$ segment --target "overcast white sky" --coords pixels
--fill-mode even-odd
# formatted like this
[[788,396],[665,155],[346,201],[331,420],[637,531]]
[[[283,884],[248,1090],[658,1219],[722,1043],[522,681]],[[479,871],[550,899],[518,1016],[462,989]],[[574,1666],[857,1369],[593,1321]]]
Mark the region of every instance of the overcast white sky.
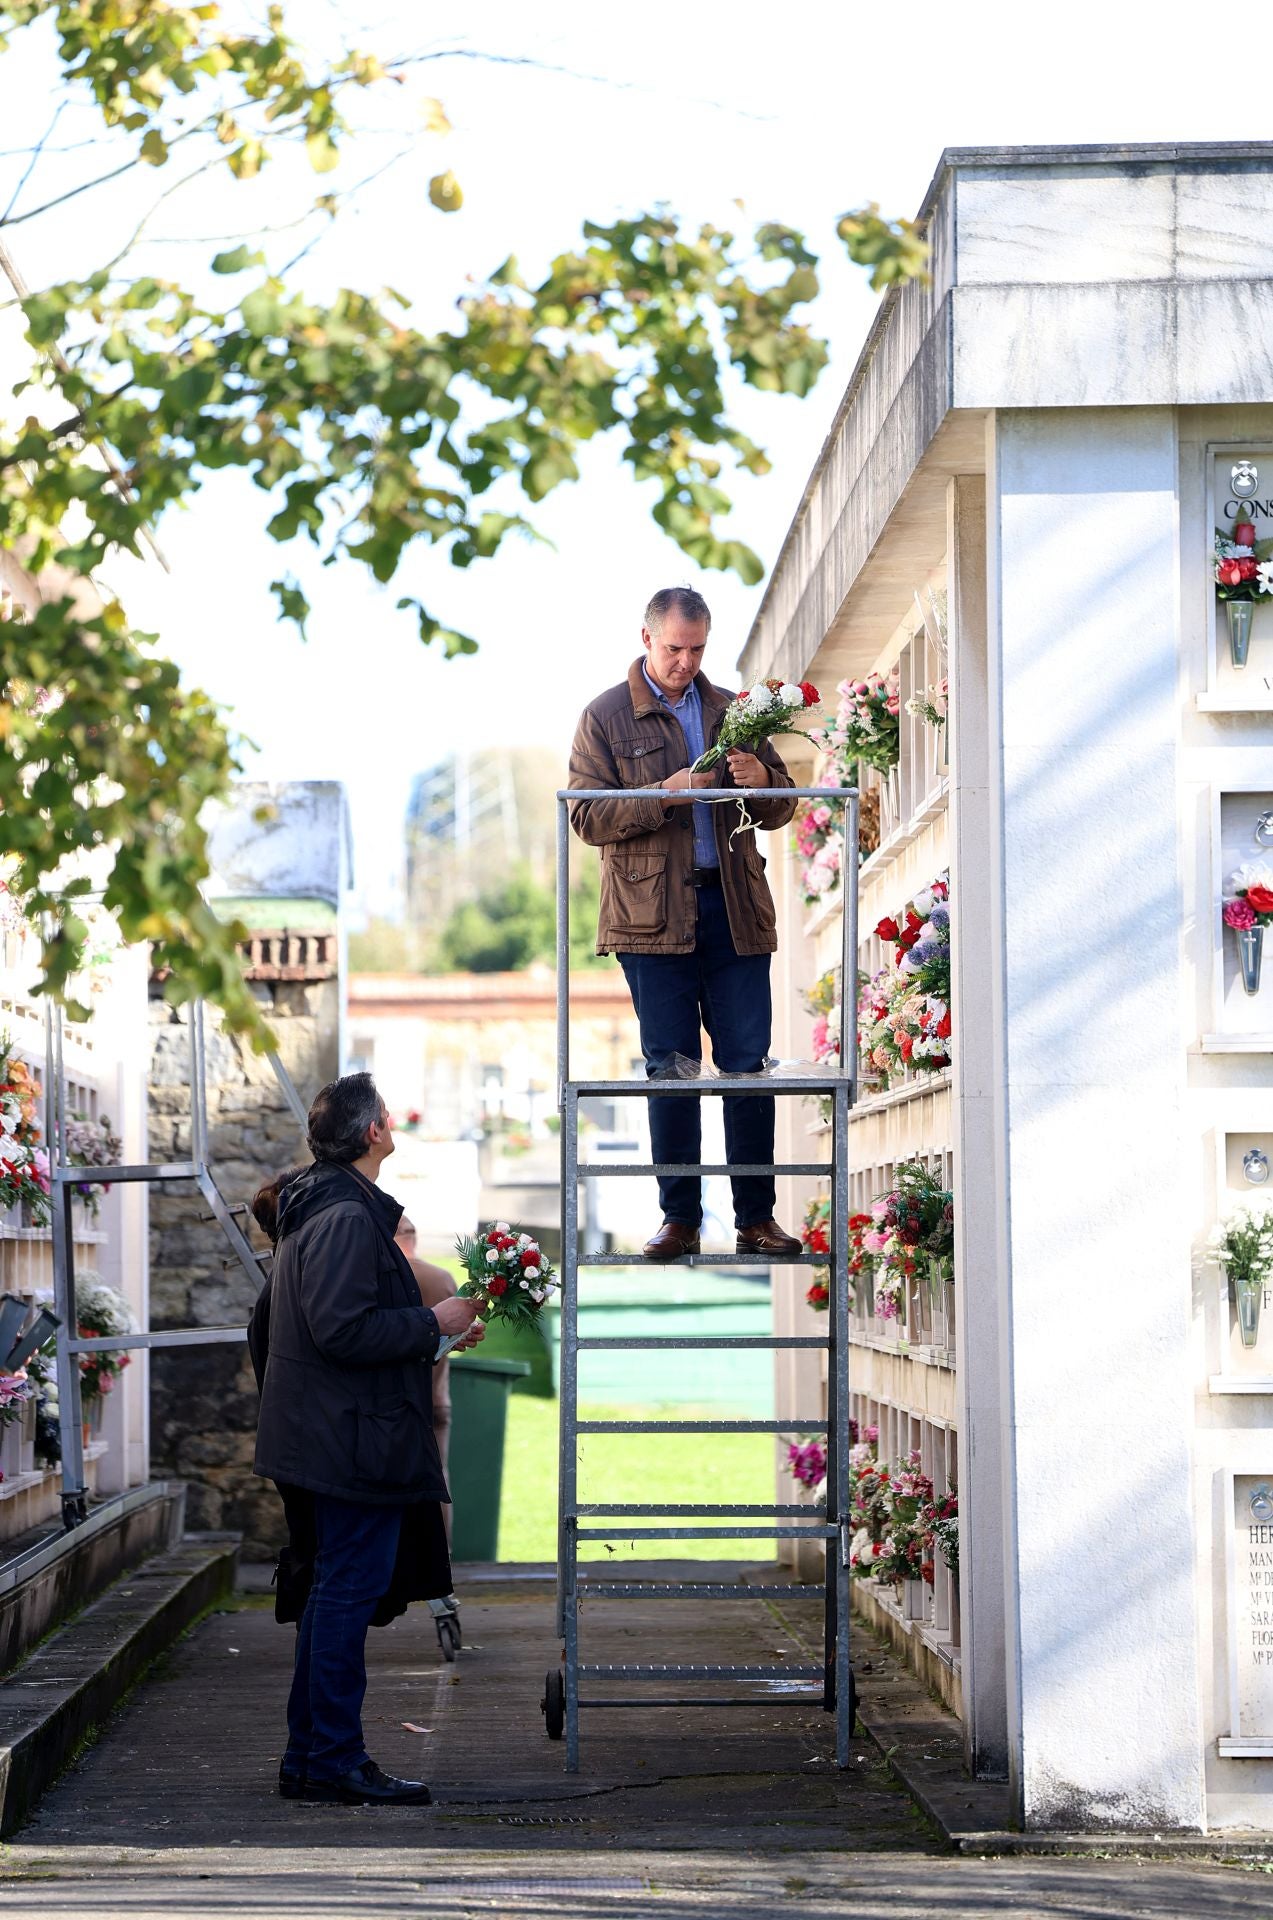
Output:
[[[775,458],[765,481],[738,484],[731,532],[773,560],[868,326],[876,299],[839,254],[834,218],[867,198],[912,214],[946,145],[1265,138],[1272,120],[1256,88],[1218,66],[1193,7],[1128,8],[1082,0],[1052,11],[982,0],[872,8],[810,0],[799,9],[745,0],[707,6],[563,4],[545,10],[494,0],[464,14],[410,0],[289,0],[289,20],[328,44],[339,34],[385,55],[462,44],[577,69],[595,81],[451,58],[418,68],[407,85],[362,107],[368,128],[333,183],[361,177],[405,146],[409,155],[366,192],[295,274],[311,290],[391,284],[413,297],[417,322],[443,321],[466,275],[482,276],[513,251],[532,269],[577,240],[580,224],[667,202],[683,213],[727,223],[775,218],[803,228],[824,258],[824,293],[812,316],[833,347],[833,363],[807,402],[747,395],[743,421]],[[707,594],[717,616],[708,668],[727,683],[760,595],[725,575],[699,575],[649,521],[650,495],[619,469],[615,450],[597,446],[584,461],[582,483],[559,491],[536,516],[556,547],[518,547],[465,573],[422,553],[385,592],[353,568],[304,572],[315,608],[308,645],[275,624],[267,583],[292,563],[262,533],[266,499],[232,478],[209,481],[192,510],[158,529],[173,572],[128,585],[130,611],[258,744],[247,765],[260,778],[340,777],[351,793],[361,896],[376,911],[395,899],[403,813],[412,774],[451,748],[520,740],[560,759],[582,704],[622,675],[639,642],[640,609],[656,585],[689,580]],[[107,188],[7,237],[34,284],[90,267],[137,216],[137,188]],[[157,236],[222,236],[282,217],[315,182],[279,170],[248,191],[220,179],[175,197],[154,227]],[[6,148],[16,147],[48,124],[50,68],[4,56]],[[393,601],[406,590],[483,643],[478,658],[448,663],[419,645]],[[214,248],[162,244],[136,256],[150,270],[189,277]],[[427,204],[427,178],[450,164],[467,195],[462,214],[445,218]],[[417,136],[422,98],[439,95],[455,126],[445,139]],[[82,137],[89,124],[69,114],[56,138]],[[52,163],[78,169],[82,153]]]

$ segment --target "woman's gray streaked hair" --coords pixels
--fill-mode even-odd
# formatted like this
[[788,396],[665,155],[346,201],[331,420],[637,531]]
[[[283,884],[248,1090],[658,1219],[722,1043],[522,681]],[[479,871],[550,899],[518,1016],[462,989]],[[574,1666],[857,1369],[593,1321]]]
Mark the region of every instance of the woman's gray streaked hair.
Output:
[[643,624],[651,634],[657,635],[667,614],[677,612],[687,619],[704,622],[710,633],[711,615],[706,602],[696,590],[682,586],[661,589],[654,594],[646,607]]
[[342,1077],[324,1086],[315,1098],[308,1112],[308,1145],[316,1161],[347,1165],[360,1158],[367,1149],[369,1128],[381,1121],[384,1104],[370,1072],[361,1072]]

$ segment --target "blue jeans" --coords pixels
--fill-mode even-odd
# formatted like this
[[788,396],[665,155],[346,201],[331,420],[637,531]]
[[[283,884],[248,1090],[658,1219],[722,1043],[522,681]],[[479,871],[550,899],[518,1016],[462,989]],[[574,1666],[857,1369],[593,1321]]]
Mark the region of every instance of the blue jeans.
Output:
[[[638,1020],[647,1076],[654,1078],[674,1054],[699,1062],[703,1027],[710,1036],[714,1065],[723,1072],[756,1072],[764,1064],[771,1038],[770,955],[741,956],[735,951],[721,887],[697,889],[698,923],[694,952],[683,955],[619,954]],[[653,1158],[657,1164],[692,1164],[702,1161],[699,1098],[679,1095],[653,1095],[648,1100]],[[729,1163],[772,1164],[774,1154],[775,1106],[769,1096],[726,1096],[723,1101],[726,1154]],[[751,1176],[732,1179],[736,1226],[743,1228],[770,1220],[775,1210],[775,1180]],[[698,1226],[702,1219],[701,1181],[689,1175],[658,1180],[664,1218]]]
[[361,1765],[367,1758],[360,1716],[366,1689],[365,1641],[372,1614],[392,1581],[403,1511],[399,1505],[368,1506],[315,1494],[313,1500],[317,1545],[313,1584],[297,1632],[294,1676],[287,1708],[289,1735],[285,1765],[316,1780],[333,1779]]

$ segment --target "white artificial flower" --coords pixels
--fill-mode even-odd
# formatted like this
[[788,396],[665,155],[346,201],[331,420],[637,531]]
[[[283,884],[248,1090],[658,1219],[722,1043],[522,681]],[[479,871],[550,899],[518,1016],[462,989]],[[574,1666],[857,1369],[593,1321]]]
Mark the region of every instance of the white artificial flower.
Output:
[[1223,541],[1223,557],[1227,559],[1243,559],[1253,557],[1254,550],[1251,546],[1235,543],[1231,541]]
[[912,904],[914,911],[922,919],[926,918],[933,906],[935,897],[931,889],[926,887],[919,892],[913,899]]
[[778,698],[782,704],[800,709],[804,704],[804,698],[803,693],[799,685],[792,683],[784,683],[779,690]]
[[1261,592],[1268,594],[1273,593],[1273,560],[1267,560],[1260,563],[1257,568],[1257,578]]
[[508,1234],[510,1231],[510,1224],[505,1221],[497,1221],[494,1227],[494,1231],[503,1234]]
[[1231,884],[1235,892],[1244,892],[1255,886],[1273,888],[1273,865],[1267,862],[1255,861],[1240,866],[1231,877]]
[[519,1250],[525,1250],[532,1244],[531,1237],[527,1233],[523,1233],[518,1236],[517,1243]]
[[494,1248],[488,1248],[485,1257],[487,1265],[494,1265],[498,1263],[500,1258],[500,1254],[498,1250]]
[[519,1281],[519,1287],[523,1290],[529,1290],[529,1281],[524,1278]]
[[752,711],[763,712],[768,711],[774,703],[774,697],[772,692],[763,682],[758,684],[749,691],[748,706]]
[[540,1268],[537,1266],[531,1266],[524,1269],[524,1276],[527,1281],[532,1281],[537,1280],[540,1276]]
[[532,1297],[537,1305],[541,1305],[547,1296],[548,1288],[541,1289],[532,1289]]

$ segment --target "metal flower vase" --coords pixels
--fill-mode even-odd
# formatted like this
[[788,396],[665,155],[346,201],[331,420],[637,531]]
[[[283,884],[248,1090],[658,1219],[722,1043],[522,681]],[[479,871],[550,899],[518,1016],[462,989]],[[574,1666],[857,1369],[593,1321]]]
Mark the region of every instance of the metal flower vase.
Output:
[[1235,929],[1235,933],[1243,988],[1248,995],[1255,995],[1260,987],[1264,930],[1263,924],[1247,928]]
[[1247,600],[1229,600],[1224,603],[1228,626],[1231,663],[1235,670],[1244,669],[1248,663],[1254,607],[1254,602]]
[[1243,1347],[1250,1348],[1257,1344],[1265,1282],[1264,1275],[1234,1274],[1230,1279],[1236,1309],[1239,1332]]

